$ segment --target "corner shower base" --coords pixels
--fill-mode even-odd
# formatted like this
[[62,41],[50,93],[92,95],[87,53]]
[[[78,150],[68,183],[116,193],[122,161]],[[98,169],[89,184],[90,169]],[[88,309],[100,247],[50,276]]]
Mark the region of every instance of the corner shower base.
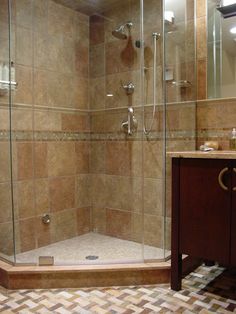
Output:
[[[44,247],[18,254],[16,257],[16,262],[25,264],[30,263],[38,264],[39,256],[54,256],[54,265],[67,265],[90,264],[99,264],[139,262],[143,260],[142,247],[140,243],[120,239],[95,233],[89,233],[63,241],[58,242]],[[143,246],[145,260],[163,260],[164,256],[164,250],[162,249],[146,245]],[[98,257],[94,260],[85,259],[89,256],[92,257]]]
[[[170,261],[164,262],[137,262],[142,260],[142,248],[141,244],[93,233],[89,233],[78,237],[63,241],[44,247],[17,255],[17,261],[22,263],[37,262],[40,255],[54,255],[56,265],[50,266],[22,265],[18,264],[14,266],[0,260],[0,284],[6,288],[11,289],[77,288],[82,287],[124,286],[166,283],[170,282]],[[163,250],[154,247],[144,246],[145,255],[154,258],[163,258]],[[97,255],[100,259],[93,261],[89,261],[84,258],[89,255]],[[68,265],[73,263],[76,265]]]

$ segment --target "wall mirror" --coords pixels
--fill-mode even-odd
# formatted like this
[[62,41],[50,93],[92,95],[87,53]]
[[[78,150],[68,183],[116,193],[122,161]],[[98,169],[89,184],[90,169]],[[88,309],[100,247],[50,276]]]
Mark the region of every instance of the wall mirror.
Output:
[[[228,0],[221,1],[217,0],[207,0],[207,19],[208,23],[207,34],[208,59],[207,72],[207,88],[208,98],[223,98],[236,97],[236,15],[236,1]],[[226,19],[223,14],[228,10],[219,10],[219,5],[227,7],[231,7],[230,14]]]

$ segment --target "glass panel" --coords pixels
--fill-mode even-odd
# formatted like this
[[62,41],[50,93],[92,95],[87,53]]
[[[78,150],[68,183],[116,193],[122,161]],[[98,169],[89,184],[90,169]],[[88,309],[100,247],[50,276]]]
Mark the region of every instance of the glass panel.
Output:
[[[142,252],[142,230],[143,226],[142,205],[142,135],[141,80],[140,60],[142,39],[140,33],[140,0],[119,1],[106,1],[104,5],[91,7],[85,4],[76,6],[74,2],[49,0],[39,1],[16,1],[16,75],[19,85],[14,97],[14,116],[13,127],[18,140],[15,144],[17,174],[14,178],[17,201],[19,232],[17,232],[18,249],[17,263],[38,263],[39,256],[53,256],[55,264],[70,264],[142,261],[143,257]],[[127,122],[131,118],[131,135],[127,135],[128,127],[121,128],[122,122]],[[139,121],[136,129],[135,118]],[[134,83],[134,94],[132,87],[130,83]]]
[[145,260],[159,260],[164,258],[164,195],[165,183],[164,172],[165,165],[164,150],[164,123],[163,88],[162,77],[163,73],[162,69],[163,55],[162,10],[162,1],[144,1],[144,93],[144,117],[145,139],[143,144],[144,156],[144,223],[144,256]]
[[6,0],[1,1],[0,10],[0,112],[1,121],[0,126],[0,257],[9,261],[14,261],[14,245],[13,210],[12,206],[13,200],[12,196],[11,163],[11,138],[10,133],[11,129],[10,116],[11,93],[9,84],[11,73],[9,70],[11,63],[14,59],[11,55],[10,43],[12,48],[14,44],[14,37],[10,30],[14,28],[14,16],[11,16],[11,5]]
[[[166,140],[166,151],[175,151],[196,150],[196,85],[195,62],[195,32],[194,28],[195,6],[195,1],[185,0],[178,1],[170,0],[165,0],[164,15],[165,52],[164,61],[164,67],[165,71],[164,75],[165,83],[165,98],[166,102],[165,106]],[[167,154],[166,161],[166,193],[165,236],[165,257],[169,256],[170,250],[171,209],[171,161]]]

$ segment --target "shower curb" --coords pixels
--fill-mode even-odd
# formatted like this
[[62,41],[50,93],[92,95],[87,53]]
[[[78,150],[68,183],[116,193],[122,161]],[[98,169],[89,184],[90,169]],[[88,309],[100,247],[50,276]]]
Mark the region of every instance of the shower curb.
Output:
[[41,289],[64,288],[79,288],[115,286],[151,285],[155,284],[170,283],[170,262],[149,263],[127,264],[120,265],[116,264],[110,265],[91,265],[69,266],[16,266],[0,261],[0,285],[8,289]]

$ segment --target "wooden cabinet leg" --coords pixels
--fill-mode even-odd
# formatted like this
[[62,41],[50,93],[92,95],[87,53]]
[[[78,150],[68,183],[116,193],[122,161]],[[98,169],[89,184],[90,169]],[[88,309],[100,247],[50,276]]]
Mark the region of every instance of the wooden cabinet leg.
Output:
[[174,253],[171,260],[171,289],[177,291],[181,290],[182,284],[182,254],[176,254]]

